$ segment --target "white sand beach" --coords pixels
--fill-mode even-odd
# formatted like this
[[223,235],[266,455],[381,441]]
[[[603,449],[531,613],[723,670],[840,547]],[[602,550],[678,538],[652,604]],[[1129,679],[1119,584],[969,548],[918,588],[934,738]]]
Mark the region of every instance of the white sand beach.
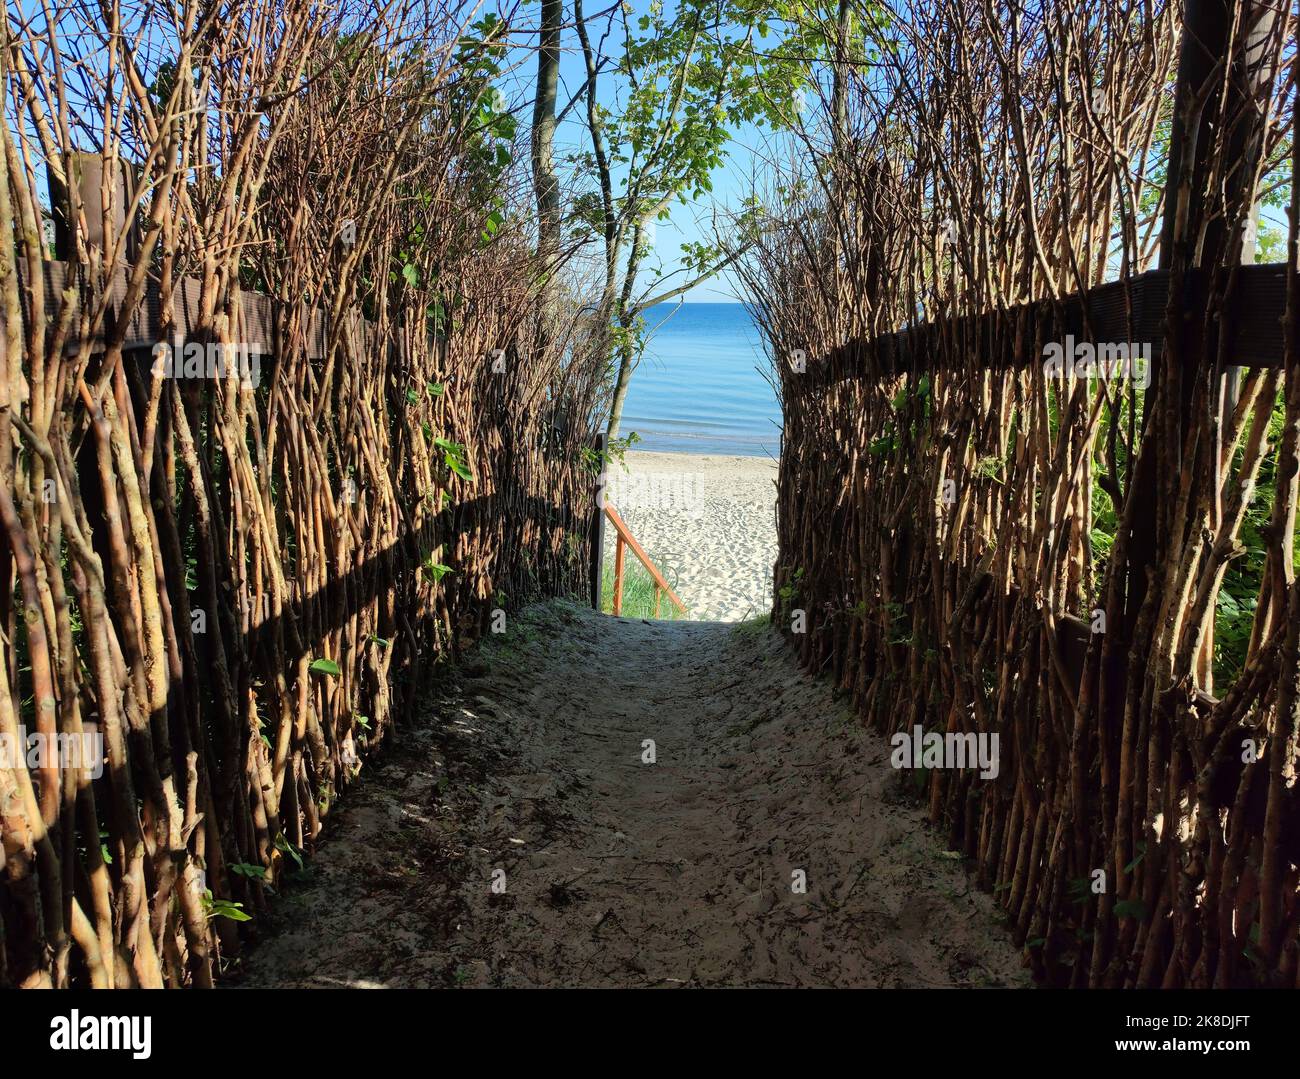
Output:
[[[776,554],[775,510],[777,463],[768,457],[718,456],[633,451],[626,454],[627,471],[611,464],[607,497],[685,604],[693,620],[738,621],[770,611],[772,569]],[[613,565],[615,532],[611,525],[606,530],[606,560]],[[635,565],[635,557],[628,551],[627,565]]]

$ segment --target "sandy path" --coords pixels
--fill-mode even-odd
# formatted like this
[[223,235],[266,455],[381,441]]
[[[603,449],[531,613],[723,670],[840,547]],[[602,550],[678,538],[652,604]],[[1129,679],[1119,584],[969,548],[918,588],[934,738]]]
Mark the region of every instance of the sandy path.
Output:
[[[709,621],[738,621],[771,611],[773,565],[777,550],[775,515],[777,464],[769,458],[642,452],[626,453],[626,471],[614,464],[608,472],[608,497],[691,612],[691,619]],[[614,529],[606,532],[606,560],[613,564]]]
[[[1027,984],[1015,951],[986,896],[972,890],[956,858],[943,852],[906,799],[883,740],[864,731],[824,684],[799,675],[784,644],[763,627],[614,620],[564,603],[533,607],[481,648],[454,700],[443,703],[433,727],[403,733],[405,748],[348,797],[313,865],[314,881],[292,887],[275,912],[284,929],[252,953],[246,985],[930,986]],[[645,739],[655,741],[657,763],[641,763]],[[791,890],[795,869],[806,873],[806,895]]]

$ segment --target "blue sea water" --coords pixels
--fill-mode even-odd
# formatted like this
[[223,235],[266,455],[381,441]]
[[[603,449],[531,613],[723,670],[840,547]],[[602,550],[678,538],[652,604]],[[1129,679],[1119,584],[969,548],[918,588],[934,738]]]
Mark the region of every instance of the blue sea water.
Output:
[[782,419],[775,391],[761,372],[768,369],[759,331],[745,304],[710,303],[656,305],[645,313],[648,330],[657,327],[630,382],[621,427],[623,437],[634,430],[641,438],[636,450],[777,457]]

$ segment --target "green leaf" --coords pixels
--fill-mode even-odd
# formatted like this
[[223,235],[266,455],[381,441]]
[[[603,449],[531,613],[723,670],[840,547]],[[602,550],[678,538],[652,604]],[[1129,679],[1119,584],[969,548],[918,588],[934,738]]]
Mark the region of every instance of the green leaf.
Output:
[[209,918],[224,917],[234,921],[245,922],[252,920],[251,916],[243,911],[241,903],[215,898],[210,890],[205,890],[203,898],[203,905],[207,912]]
[[431,558],[422,568],[426,574],[434,583],[438,582],[449,573],[453,572],[452,568],[440,563],[433,562]]
[[402,276],[411,287],[416,287],[418,284],[418,272],[417,268],[414,264],[407,262],[402,269]]
[[329,659],[317,658],[310,665],[309,670],[313,672],[322,673],[331,676],[337,676],[341,674],[341,669],[338,663]]
[[300,852],[280,833],[275,840],[275,845],[276,849],[292,858],[300,871],[304,868],[304,863]]
[[497,233],[504,218],[500,211],[494,210],[487,216],[481,236],[484,242],[490,241]]
[[1147,920],[1147,909],[1145,903],[1139,899],[1123,900],[1115,904],[1114,911],[1117,917],[1131,917],[1140,921]]
[[435,446],[443,451],[444,461],[449,470],[465,481],[472,481],[473,477],[467,463],[465,447],[461,444],[444,439],[439,438],[434,440]]

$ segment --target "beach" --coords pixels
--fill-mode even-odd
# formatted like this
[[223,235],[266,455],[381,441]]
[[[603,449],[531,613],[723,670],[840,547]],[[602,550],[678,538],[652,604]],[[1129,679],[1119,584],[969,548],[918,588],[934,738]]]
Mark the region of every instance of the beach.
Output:
[[[616,462],[609,465],[607,498],[687,607],[691,620],[738,621],[770,612],[772,568],[776,555],[775,507],[777,463],[769,457],[708,455],[628,451],[625,470]],[[605,564],[614,565],[615,530],[606,525]],[[637,561],[629,550],[625,562],[630,569]]]

